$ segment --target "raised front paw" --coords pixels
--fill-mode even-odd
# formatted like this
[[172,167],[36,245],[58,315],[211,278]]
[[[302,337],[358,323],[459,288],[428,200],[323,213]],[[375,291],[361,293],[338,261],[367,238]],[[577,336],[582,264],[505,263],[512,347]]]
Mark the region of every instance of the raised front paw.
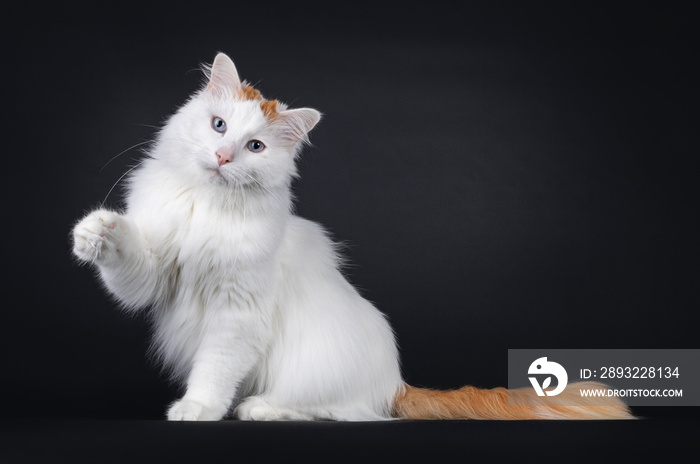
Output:
[[211,408],[207,407],[200,403],[195,401],[183,399],[174,403],[169,409],[167,413],[167,419],[171,421],[216,421],[222,418],[226,411],[217,411]]
[[79,222],[73,229],[73,252],[78,259],[87,262],[107,262],[118,257],[119,248],[123,241],[126,232],[122,217],[116,213],[104,210],[98,210],[91,213]]

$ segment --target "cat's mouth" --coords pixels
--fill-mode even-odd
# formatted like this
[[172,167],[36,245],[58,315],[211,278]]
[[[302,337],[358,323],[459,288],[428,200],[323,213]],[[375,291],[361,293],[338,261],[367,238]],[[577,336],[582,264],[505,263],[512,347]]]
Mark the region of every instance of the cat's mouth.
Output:
[[224,179],[219,168],[217,167],[206,167],[205,170],[208,175],[210,180],[217,181],[219,182],[224,180]]
[[236,172],[229,169],[227,169],[225,173],[222,167],[209,165],[202,166],[207,179],[210,182],[217,185],[241,185],[240,176]]

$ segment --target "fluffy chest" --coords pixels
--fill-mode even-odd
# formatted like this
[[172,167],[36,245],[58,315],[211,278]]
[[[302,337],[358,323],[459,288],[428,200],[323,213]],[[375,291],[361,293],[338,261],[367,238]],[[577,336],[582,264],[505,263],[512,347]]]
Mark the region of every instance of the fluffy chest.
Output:
[[162,263],[162,269],[175,271],[174,281],[178,290],[208,287],[215,289],[231,285],[234,280],[254,281],[259,285],[270,280],[277,258],[278,250],[285,234],[289,216],[289,202],[287,197],[277,195],[265,197],[243,190],[234,191],[188,182],[180,176],[156,170],[159,165],[154,163],[141,172],[133,186],[129,201],[129,214],[138,225],[153,252]]
[[177,238],[177,262],[184,267],[196,266],[202,270],[206,269],[226,271],[250,269],[266,264],[276,252],[281,240],[281,234],[284,227],[280,220],[268,214],[253,214],[244,208],[222,208],[215,204],[191,199],[177,210],[184,212],[177,222],[181,224]]
[[277,253],[284,229],[284,221],[268,212],[254,214],[245,209],[225,209],[211,203],[193,198],[187,208],[177,208],[188,213],[180,219],[182,225],[179,230],[176,246],[177,250],[176,265],[179,270],[178,294],[186,301],[201,303],[202,307],[220,306],[245,308],[263,305],[274,290],[274,284],[277,279]]

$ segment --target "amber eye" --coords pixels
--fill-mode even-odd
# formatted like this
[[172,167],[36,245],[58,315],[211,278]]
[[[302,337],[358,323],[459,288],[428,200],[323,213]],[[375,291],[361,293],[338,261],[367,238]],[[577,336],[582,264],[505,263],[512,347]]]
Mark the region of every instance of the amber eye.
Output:
[[247,143],[247,144],[246,148],[250,151],[255,153],[259,153],[265,149],[265,145],[261,142],[258,140],[252,140]]
[[213,117],[211,123],[212,128],[216,131],[220,133],[224,133],[226,131],[227,125],[226,127],[226,122],[222,119],[218,117]]

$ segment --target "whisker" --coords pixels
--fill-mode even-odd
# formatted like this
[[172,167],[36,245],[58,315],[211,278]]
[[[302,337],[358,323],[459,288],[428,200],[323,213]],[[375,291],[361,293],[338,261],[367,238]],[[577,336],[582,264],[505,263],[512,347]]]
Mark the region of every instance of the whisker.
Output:
[[136,126],[151,128],[158,130],[162,129],[162,127],[160,126],[145,124],[139,123],[135,123]]
[[135,169],[141,165],[143,161],[142,161],[133,166],[120,176],[110,189],[101,204],[100,208],[103,208],[107,200],[107,199],[118,183],[128,174]]
[[160,140],[166,141],[185,142],[206,150],[210,150],[208,149],[210,148],[205,145],[194,140],[189,139],[182,137],[175,138],[173,137],[169,137],[165,138],[160,138]]
[[278,201],[281,202],[281,199],[274,193],[269,189],[262,184],[258,179],[256,179],[248,173],[243,171],[243,175],[244,174],[258,186],[269,194]]
[[[239,200],[239,193],[241,194],[240,196],[243,197],[242,191],[238,188],[234,188],[234,196],[233,201],[234,207]],[[232,267],[234,268],[239,258],[242,246],[239,242],[233,263]],[[245,205],[242,205],[243,216],[242,220],[241,229],[245,229],[246,214],[246,210]]]
[[147,140],[136,144],[124,150],[106,162],[99,171],[101,173],[104,168],[110,163],[117,158],[123,154],[139,146],[153,142],[151,140]]

